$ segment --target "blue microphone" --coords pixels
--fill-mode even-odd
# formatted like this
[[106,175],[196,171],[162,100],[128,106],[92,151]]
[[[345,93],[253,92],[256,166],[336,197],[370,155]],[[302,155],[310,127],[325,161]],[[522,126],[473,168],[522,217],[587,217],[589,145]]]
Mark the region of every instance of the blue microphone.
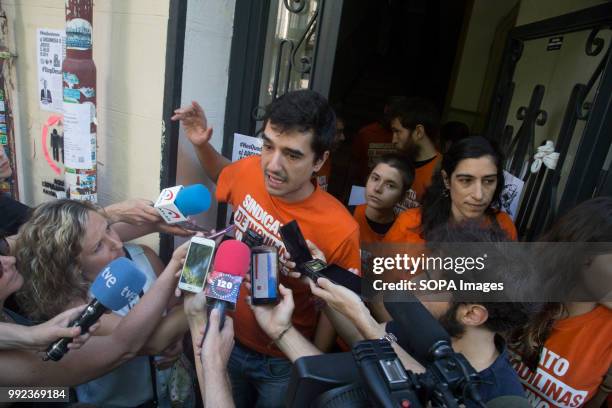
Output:
[[[82,334],[87,332],[90,326],[94,324],[106,310],[120,310],[138,297],[146,283],[146,277],[137,267],[135,263],[124,257],[120,257],[112,261],[99,273],[90,289],[93,299],[78,317],[70,323],[69,327],[79,326]],[[59,361],[68,350],[68,344],[72,342],[72,338],[62,338],[50,345],[43,360]]]
[[155,203],[154,207],[165,221],[170,224],[175,224],[188,221],[188,217],[205,211],[209,209],[211,204],[211,195],[208,189],[202,184],[195,184],[190,186],[184,187],[180,185],[164,189]]

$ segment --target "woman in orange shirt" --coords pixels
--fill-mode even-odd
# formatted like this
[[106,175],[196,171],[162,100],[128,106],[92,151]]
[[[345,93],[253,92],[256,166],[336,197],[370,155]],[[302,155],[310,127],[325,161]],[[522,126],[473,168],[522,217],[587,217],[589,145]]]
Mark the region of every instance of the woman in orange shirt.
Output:
[[569,244],[546,245],[539,250],[540,272],[544,274],[543,280],[551,284],[552,295],[565,302],[548,303],[542,312],[524,328],[513,334],[510,346],[516,354],[514,365],[522,381],[528,397],[534,406],[560,407],[601,407],[607,396],[604,389],[612,387],[610,376],[605,387],[601,387],[612,363],[612,303],[611,299],[612,253],[612,197],[600,197],[582,203],[560,218],[548,232],[540,238],[540,242]]
[[379,157],[367,179],[365,196],[367,204],[362,204],[355,207],[352,213],[360,228],[360,245],[368,244],[382,241],[386,234],[393,224],[396,218],[395,206],[401,201],[411,186],[414,179],[414,169],[409,158],[395,153],[390,153]]
[[501,228],[511,240],[517,240],[517,231],[510,217],[499,209],[501,192],[504,186],[502,155],[488,139],[480,136],[472,136],[455,142],[442,159],[441,168],[433,177],[432,183],[425,193],[422,207],[414,208],[401,213],[385,237],[384,242],[406,243],[422,243],[428,240],[428,236],[438,227],[450,222],[457,223],[478,221],[493,228]]

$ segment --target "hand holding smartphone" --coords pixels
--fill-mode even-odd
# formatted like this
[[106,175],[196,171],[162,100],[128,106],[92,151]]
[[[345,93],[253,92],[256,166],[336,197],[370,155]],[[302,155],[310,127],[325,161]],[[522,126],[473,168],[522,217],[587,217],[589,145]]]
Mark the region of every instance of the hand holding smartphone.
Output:
[[207,275],[212,262],[215,246],[215,241],[204,237],[192,237],[191,241],[179,281],[178,288],[182,290],[186,290],[191,292],[198,293],[202,291],[205,284]]

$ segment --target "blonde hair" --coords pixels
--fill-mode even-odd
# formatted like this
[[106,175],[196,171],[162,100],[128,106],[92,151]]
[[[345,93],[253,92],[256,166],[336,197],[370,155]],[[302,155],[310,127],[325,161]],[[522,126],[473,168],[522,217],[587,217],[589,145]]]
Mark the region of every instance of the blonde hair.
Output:
[[17,296],[20,305],[31,319],[38,320],[46,320],[64,310],[75,300],[86,300],[90,283],[84,277],[78,261],[82,248],[81,243],[85,235],[90,211],[100,212],[98,208],[87,202],[68,200],[64,199],[45,203],[37,207],[29,220],[20,229],[16,247],[17,266],[24,277],[24,287]]

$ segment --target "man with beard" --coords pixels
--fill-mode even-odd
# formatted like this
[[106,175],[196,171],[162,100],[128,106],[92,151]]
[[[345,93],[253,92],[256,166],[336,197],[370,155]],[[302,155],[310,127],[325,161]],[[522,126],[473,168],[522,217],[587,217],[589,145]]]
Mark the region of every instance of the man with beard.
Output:
[[[217,200],[232,204],[236,229],[236,239],[240,239],[249,228],[263,236],[265,245],[274,246],[284,258],[287,254],[280,236],[279,227],[296,219],[305,238],[315,243],[332,262],[347,268],[360,268],[358,225],[341,203],[320,188],[312,178],[313,174],[320,170],[327,158],[336,133],[336,122],[333,110],[322,96],[312,90],[300,90],[287,93],[275,100],[267,107],[264,122],[262,153],[232,163],[216,151],[209,142],[212,134],[202,108],[196,103],[176,110],[173,120],[181,120],[187,137],[193,144],[200,161],[209,178],[217,184],[216,194]],[[228,366],[236,407],[283,407],[290,378],[291,363],[274,344],[287,333],[279,333],[270,338],[260,329],[251,310],[246,302],[248,291],[243,284],[234,316],[234,324],[236,341]],[[328,322],[320,320],[308,287],[298,279],[288,277],[284,270],[279,282],[293,292],[295,299],[295,312],[290,318],[291,327],[306,338],[312,340],[322,349],[330,347],[336,337]]]
[[439,128],[439,114],[431,102],[421,98],[409,98],[392,104],[389,108],[388,115],[393,136],[393,143],[396,149],[412,158],[415,168],[415,178],[413,184],[404,201],[399,205],[405,209],[419,206],[426,189],[430,185],[432,176],[438,165],[442,156],[436,148],[436,140]]
[[[499,294],[488,293],[472,294],[461,291],[438,292],[448,301],[422,301],[423,305],[449,334],[453,351],[462,354],[480,376],[478,390],[485,403],[497,398],[511,396],[523,403],[524,392],[520,381],[510,362],[503,335],[525,324],[533,313],[538,310],[538,306],[521,300],[531,298],[538,287],[539,278],[530,260],[522,250],[507,243],[505,234],[499,231],[485,230],[476,224],[440,228],[436,238],[440,244],[432,248],[432,254],[450,256],[458,260],[461,256],[488,253],[483,268],[459,274],[452,270],[444,272],[441,276],[454,280],[474,283],[490,281],[502,283],[504,291]],[[363,339],[385,339],[389,341],[406,369],[418,373],[423,372],[428,362],[417,360],[409,354],[410,340],[407,336],[422,336],[418,332],[429,325],[415,320],[411,327],[403,327],[395,321],[379,323],[372,316],[365,303],[352,291],[325,278],[319,278],[316,283],[310,282],[312,294],[325,301],[328,316],[345,341],[350,344]],[[304,356],[320,354],[318,350],[291,327],[288,318],[292,311],[291,291],[281,287],[281,302],[275,306],[250,306],[255,310],[257,318],[264,330],[272,336],[276,333],[286,333],[277,344],[294,360]],[[324,260],[321,252],[311,246],[312,256]],[[474,242],[474,247],[456,243]],[[406,297],[402,307],[411,307]],[[402,296],[399,291],[392,296]]]

